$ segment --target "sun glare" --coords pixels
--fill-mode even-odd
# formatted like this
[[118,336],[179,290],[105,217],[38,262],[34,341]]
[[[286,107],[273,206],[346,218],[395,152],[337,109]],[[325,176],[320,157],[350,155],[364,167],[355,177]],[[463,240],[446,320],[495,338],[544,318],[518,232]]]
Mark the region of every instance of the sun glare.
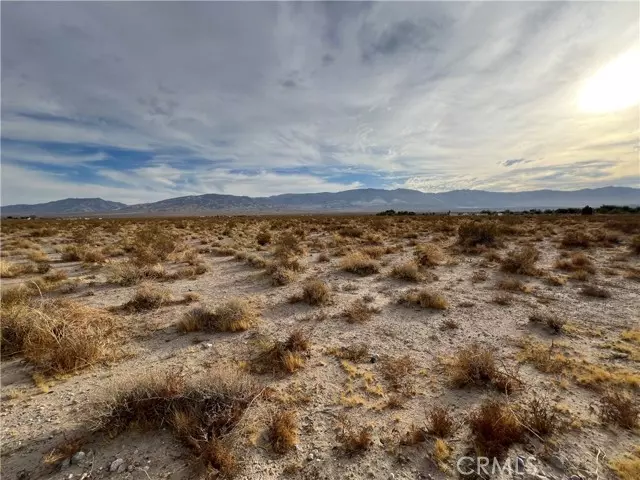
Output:
[[603,67],[585,82],[580,91],[578,101],[579,108],[583,111],[591,113],[604,113],[622,110],[638,104],[640,100],[640,48],[635,48],[621,55]]

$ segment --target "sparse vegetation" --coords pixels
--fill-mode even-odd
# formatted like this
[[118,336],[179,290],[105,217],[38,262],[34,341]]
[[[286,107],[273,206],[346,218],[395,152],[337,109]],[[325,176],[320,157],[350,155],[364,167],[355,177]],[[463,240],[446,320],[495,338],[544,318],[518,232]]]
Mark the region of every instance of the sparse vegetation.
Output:
[[371,275],[380,271],[380,266],[378,262],[368,256],[361,253],[354,253],[348,255],[341,260],[340,264],[341,270],[363,276]]
[[510,446],[524,440],[525,430],[513,411],[513,407],[506,400],[488,398],[481,404],[479,408],[469,415],[468,423],[471,430],[474,445],[479,452],[488,457],[500,457],[506,453]]
[[448,302],[441,294],[429,289],[419,289],[421,290],[407,292],[400,300],[401,303],[419,306],[423,308],[443,310],[448,308]]

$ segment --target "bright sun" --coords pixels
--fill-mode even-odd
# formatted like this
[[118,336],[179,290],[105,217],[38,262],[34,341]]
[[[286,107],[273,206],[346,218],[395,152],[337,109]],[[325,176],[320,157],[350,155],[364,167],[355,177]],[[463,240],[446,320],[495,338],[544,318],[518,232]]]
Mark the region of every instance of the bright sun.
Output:
[[584,83],[579,93],[578,102],[579,108],[583,111],[593,113],[604,113],[622,110],[636,105],[640,100],[640,48],[634,48],[619,56],[598,71]]

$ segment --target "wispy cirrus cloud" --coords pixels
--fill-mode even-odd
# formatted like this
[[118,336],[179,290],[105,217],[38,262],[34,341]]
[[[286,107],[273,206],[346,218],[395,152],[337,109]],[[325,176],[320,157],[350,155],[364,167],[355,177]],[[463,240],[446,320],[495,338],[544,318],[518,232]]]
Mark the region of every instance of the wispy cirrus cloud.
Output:
[[[607,115],[587,115],[577,109],[576,92],[583,81],[614,56],[639,43],[639,4],[599,2],[482,3],[436,2],[343,3],[203,2],[51,2],[2,4],[2,203],[49,200],[99,191],[112,200],[142,201],[180,195],[218,192],[257,195],[289,192],[332,191],[359,186],[385,187],[398,186],[435,190],[462,188],[504,189],[569,188],[607,184],[632,184],[637,173],[638,110],[633,108]],[[30,189],[29,174],[48,187]],[[587,166],[594,158],[608,166]]]

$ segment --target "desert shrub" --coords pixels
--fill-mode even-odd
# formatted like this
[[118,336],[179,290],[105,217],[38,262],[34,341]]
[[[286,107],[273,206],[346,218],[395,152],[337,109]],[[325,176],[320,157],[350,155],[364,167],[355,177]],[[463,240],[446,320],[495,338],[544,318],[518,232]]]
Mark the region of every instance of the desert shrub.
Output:
[[80,261],[81,257],[82,250],[80,246],[76,245],[68,245],[64,247],[61,253],[61,259],[63,262]]
[[443,251],[437,245],[433,244],[423,244],[417,246],[414,251],[414,255],[418,264],[422,266],[435,266],[440,264],[444,262],[445,256]]
[[348,237],[357,238],[362,237],[362,236],[364,232],[362,228],[355,226],[347,226],[342,228],[337,232],[344,237]]
[[628,393],[618,391],[605,394],[600,400],[600,415],[603,421],[616,424],[621,427],[631,430],[637,426],[640,413],[640,403]]
[[525,425],[535,433],[540,436],[547,436],[552,434],[559,428],[559,419],[555,410],[549,405],[547,401],[540,397],[535,397],[527,403],[523,413],[523,420]]
[[449,408],[440,406],[436,406],[427,413],[427,427],[426,429],[427,433],[439,438],[446,438],[452,435],[457,429],[458,425],[455,421]]
[[309,280],[304,284],[301,295],[295,297],[294,300],[298,300],[303,301],[312,306],[324,305],[330,302],[331,298],[331,291],[328,284],[320,280]]
[[491,301],[496,304],[502,306],[507,306],[512,304],[513,302],[513,297],[511,294],[504,292],[498,292],[493,296]]
[[286,232],[281,234],[280,234],[276,240],[274,252],[274,256],[278,259],[286,259],[290,257],[300,256],[304,254],[304,248],[298,236],[290,232]]
[[360,454],[368,450],[373,444],[372,428],[368,426],[355,427],[350,422],[343,418],[342,424],[337,436],[338,441],[340,442],[344,451],[348,455]]
[[541,313],[537,312],[529,316],[529,322],[545,325],[554,333],[561,333],[565,324],[566,324],[566,320],[562,318],[557,315],[549,313]]
[[382,375],[389,384],[392,390],[399,392],[405,395],[413,395],[414,382],[410,376],[416,371],[416,365],[414,360],[408,354],[397,358],[386,358],[381,362],[380,367]]
[[380,246],[369,246],[361,249],[360,252],[365,255],[373,259],[378,260],[386,253],[386,249]]
[[[256,324],[258,319],[258,312],[247,300],[236,298],[220,305],[212,311],[206,307],[197,307],[188,312],[182,321],[179,325],[179,329],[183,331],[193,331],[197,330],[208,331],[234,332],[247,330]],[[195,327],[188,328],[188,325],[194,325]]]
[[168,290],[149,284],[143,284],[137,288],[131,300],[123,305],[124,309],[132,311],[141,311],[157,309],[169,301],[171,296]]
[[570,230],[565,233],[561,240],[561,246],[568,248],[588,248],[590,245],[590,239],[588,235],[582,231],[578,230]]
[[601,287],[596,286],[592,285],[587,285],[581,289],[581,293],[586,296],[600,298],[611,298],[611,293],[607,290]]
[[640,235],[635,235],[631,240],[630,244],[630,248],[633,254],[640,255]]
[[363,323],[367,321],[371,320],[374,314],[379,313],[379,309],[369,306],[361,299],[357,299],[344,310],[343,315],[349,323]]
[[132,247],[132,259],[138,265],[149,265],[158,263],[166,260],[175,249],[177,244],[176,238],[171,231],[156,224],[141,227],[135,234]]
[[36,263],[45,263],[49,261],[49,257],[48,256],[44,251],[40,250],[37,250],[30,252],[27,256],[28,259]]
[[497,282],[496,287],[501,290],[513,292],[520,292],[525,293],[529,292],[529,288],[522,281],[517,278],[511,277],[506,278],[502,278]]
[[499,233],[497,223],[486,221],[478,221],[468,220],[461,223],[458,228],[458,243],[464,247],[474,247],[483,246],[487,247],[496,246],[497,244]]
[[277,264],[271,264],[273,265],[267,270],[271,277],[272,284],[276,286],[281,286],[289,284],[295,281],[297,277],[297,273],[296,272],[281,265]]
[[149,430],[160,430],[168,427],[177,438],[183,442],[204,465],[206,469],[212,469],[227,477],[237,472],[239,464],[234,448],[235,432],[242,428],[240,423],[246,410],[260,393],[260,385],[240,372],[222,369],[217,369],[204,376],[184,378],[176,372],[151,373],[131,380],[118,387],[100,407],[100,414],[94,429],[115,435],[134,427]]
[[502,261],[501,270],[509,273],[527,275],[539,275],[539,270],[534,266],[539,258],[539,252],[535,247],[527,246],[515,251],[508,253]]
[[397,265],[395,265],[390,272],[390,276],[397,279],[414,282],[418,282],[421,278],[418,266],[415,261],[410,261]]
[[259,245],[263,246],[266,245],[271,242],[272,238],[272,236],[270,232],[266,230],[261,230],[256,236],[256,241]]
[[579,271],[583,271],[590,274],[595,272],[595,268],[592,261],[587,256],[582,253],[574,253],[568,258],[562,258],[558,259],[555,263],[555,268],[561,270],[574,272]]
[[97,363],[114,359],[117,355],[117,321],[104,310],[81,305],[70,300],[44,300],[36,306],[27,305],[26,301],[16,302],[10,307],[3,305],[2,314],[2,357],[20,354],[37,369],[46,373],[57,374],[73,372]]
[[410,291],[406,293],[401,297],[400,302],[402,304],[416,305],[425,308],[443,310],[448,308],[448,302],[442,295],[434,291],[427,289],[422,289],[415,291]]
[[513,444],[522,442],[525,436],[525,429],[515,415],[511,406],[503,400],[489,398],[482,402],[479,408],[469,415],[468,422],[476,450],[488,457],[501,457]]
[[26,263],[11,263],[0,259],[0,278],[14,278],[24,274],[36,272],[36,267],[34,264]]
[[253,361],[254,370],[261,373],[269,371],[274,372],[278,371],[288,373],[293,373],[304,366],[305,360],[305,354],[310,350],[310,340],[307,334],[300,330],[294,330],[285,341],[272,340],[263,342],[261,346],[260,351]]
[[377,261],[361,253],[352,253],[343,258],[340,263],[341,269],[345,271],[363,276],[371,275],[380,271],[380,266]]
[[521,383],[517,375],[507,373],[496,365],[496,359],[493,351],[476,343],[474,343],[468,346],[458,349],[451,359],[446,365],[446,371],[453,386],[459,388],[471,385],[482,386],[490,386],[502,392],[509,393],[518,389]]
[[269,440],[275,452],[283,454],[294,448],[298,442],[298,425],[296,412],[292,410],[280,410],[273,415],[270,422],[268,433]]

